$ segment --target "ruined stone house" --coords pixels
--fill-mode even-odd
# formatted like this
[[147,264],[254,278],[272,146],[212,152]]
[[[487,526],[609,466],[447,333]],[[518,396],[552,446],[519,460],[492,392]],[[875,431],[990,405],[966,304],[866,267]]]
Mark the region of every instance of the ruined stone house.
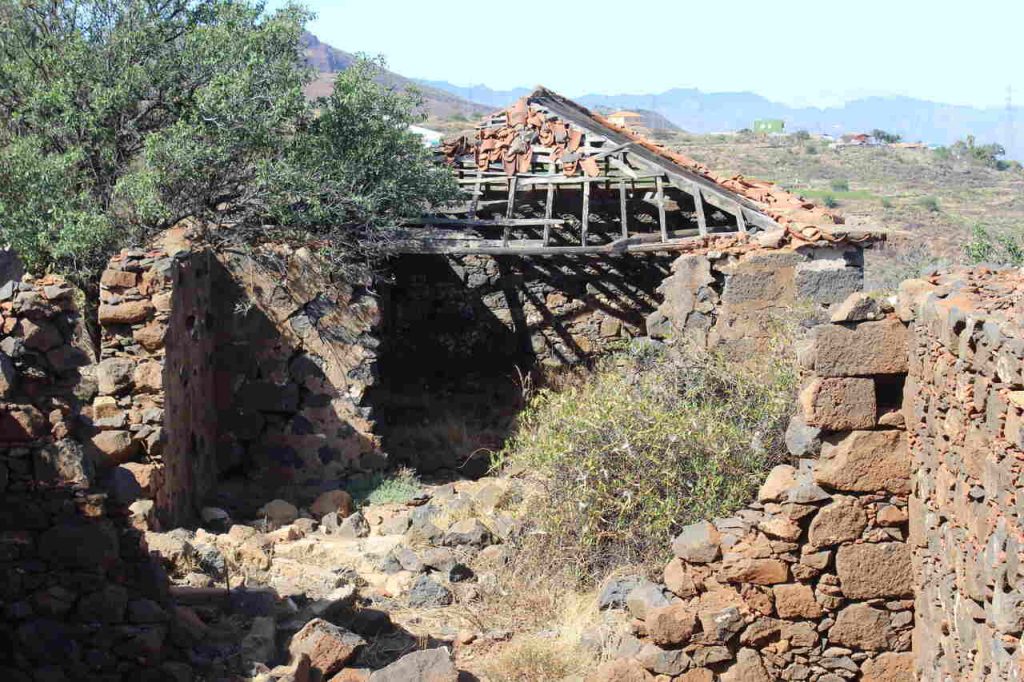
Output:
[[[922,679],[1020,679],[1024,621],[1019,574],[1023,333],[1016,322],[1022,288],[1017,273],[978,271],[905,284],[896,309],[849,297],[862,287],[863,247],[873,236],[844,230],[838,217],[764,183],[721,177],[543,89],[445,149],[455,171],[472,193],[466,205],[438,212],[396,241],[387,282],[325,272],[309,250],[267,245],[252,253],[210,250],[173,231],[157,244],[116,255],[102,274],[96,340],[76,292],[58,277],[8,279],[0,287],[0,601],[6,671],[53,667],[68,680],[103,674],[112,679],[184,660],[166,584],[141,533],[192,521],[202,504],[237,505],[243,519],[273,495],[307,501],[351,475],[385,466],[385,453],[426,470],[465,466],[466,452],[434,448],[395,428],[445,415],[467,423],[513,417],[520,397],[511,378],[538,365],[575,364],[637,336],[689,339],[750,353],[768,338],[773,317],[804,306],[810,341],[799,350],[809,375],[793,437],[794,466],[774,471],[756,503],[736,516],[688,528],[673,547],[677,558],[635,608],[641,636],[606,680],[640,668],[677,679],[905,679],[915,665]],[[500,444],[501,429],[462,446]]]

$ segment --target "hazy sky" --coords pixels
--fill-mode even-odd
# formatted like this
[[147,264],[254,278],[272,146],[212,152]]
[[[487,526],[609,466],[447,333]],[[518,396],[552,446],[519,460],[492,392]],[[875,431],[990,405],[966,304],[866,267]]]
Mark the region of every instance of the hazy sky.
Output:
[[[527,0],[521,3],[483,0],[306,0],[318,16],[311,29],[320,39],[342,50],[384,55],[391,69],[407,77],[446,80],[459,85],[484,84],[497,89],[543,84],[571,97],[589,93],[654,93],[675,87],[695,87],[708,92],[749,91],[792,105],[831,105],[862,96],[899,94],[951,103],[1004,107],[1009,85],[1013,88],[1015,106],[1024,102],[1024,60],[1018,38],[1024,19],[1024,0],[862,0],[852,3],[829,0]],[[271,0],[271,6],[280,6],[285,0]]]

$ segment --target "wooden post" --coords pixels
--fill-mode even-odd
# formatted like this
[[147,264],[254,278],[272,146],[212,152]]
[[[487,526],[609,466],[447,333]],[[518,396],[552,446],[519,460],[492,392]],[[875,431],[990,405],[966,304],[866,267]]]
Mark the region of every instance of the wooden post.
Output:
[[699,234],[703,236],[707,234],[707,225],[703,202],[703,197],[700,188],[696,183],[692,183],[693,197],[694,198]]
[[589,219],[589,214],[590,208],[589,204],[590,198],[590,182],[585,182],[583,185],[583,198],[582,215],[581,238],[581,245],[586,246],[588,237]]
[[661,236],[661,241],[664,242],[668,240],[666,218],[664,201],[665,199],[663,181],[661,176],[656,177],[656,199],[658,207],[659,221]]
[[626,188],[624,180],[619,180],[620,213],[621,233],[623,238],[628,238],[628,227],[627,204]]
[[[553,212],[553,205],[555,189],[555,185],[549,184],[547,188],[545,211],[545,220],[551,221]],[[545,247],[550,244],[550,233],[551,223],[545,223],[543,230],[543,243]]]
[[473,190],[473,196],[470,204],[469,215],[469,219],[475,219],[477,212],[481,189],[481,182],[482,174],[481,170],[477,168]]
[[[517,176],[514,175],[509,178],[509,185],[506,215],[506,220],[511,220],[514,212],[514,203],[517,186]],[[511,229],[511,224],[506,224],[503,233],[503,245],[508,246]]]
[[747,230],[745,218],[743,212],[743,208],[741,204],[737,203],[736,206],[736,212],[737,226],[740,233],[746,233]]

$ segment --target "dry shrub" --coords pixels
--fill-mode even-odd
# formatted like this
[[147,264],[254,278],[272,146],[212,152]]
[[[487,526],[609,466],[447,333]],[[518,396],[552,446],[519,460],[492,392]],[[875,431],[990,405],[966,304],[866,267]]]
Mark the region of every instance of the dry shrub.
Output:
[[483,670],[491,682],[555,682],[580,671],[580,655],[577,648],[560,639],[529,636],[513,640],[496,655],[484,664]]
[[573,577],[591,583],[612,569],[626,564],[653,565],[663,560],[671,538],[685,523],[729,513],[749,501],[767,470],[785,458],[783,435],[793,404],[796,372],[792,364],[766,352],[758,361],[740,363],[689,348],[683,352],[646,346],[630,349],[600,362],[588,382],[559,391],[539,390],[522,414],[515,434],[499,457],[499,464],[515,464],[536,476],[541,496],[526,506],[534,530],[519,547],[523,562],[568,568]]

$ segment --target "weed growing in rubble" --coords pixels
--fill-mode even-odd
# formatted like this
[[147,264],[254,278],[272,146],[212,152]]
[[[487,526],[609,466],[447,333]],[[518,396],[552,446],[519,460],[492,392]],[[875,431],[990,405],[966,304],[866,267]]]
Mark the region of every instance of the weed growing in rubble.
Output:
[[590,381],[557,392],[542,390],[532,400],[521,417],[518,430],[498,459],[537,473],[543,498],[528,507],[537,531],[533,535],[546,562],[570,566],[578,579],[593,580],[614,566],[660,562],[671,537],[686,523],[728,513],[749,500],[767,469],[784,459],[783,434],[791,410],[796,372],[791,364],[773,358],[746,364],[691,350],[654,352],[626,353],[610,357],[597,367]]
[[413,470],[403,467],[389,475],[378,473],[361,480],[349,486],[347,490],[357,505],[372,504],[404,503],[416,497],[422,490],[420,481]]

